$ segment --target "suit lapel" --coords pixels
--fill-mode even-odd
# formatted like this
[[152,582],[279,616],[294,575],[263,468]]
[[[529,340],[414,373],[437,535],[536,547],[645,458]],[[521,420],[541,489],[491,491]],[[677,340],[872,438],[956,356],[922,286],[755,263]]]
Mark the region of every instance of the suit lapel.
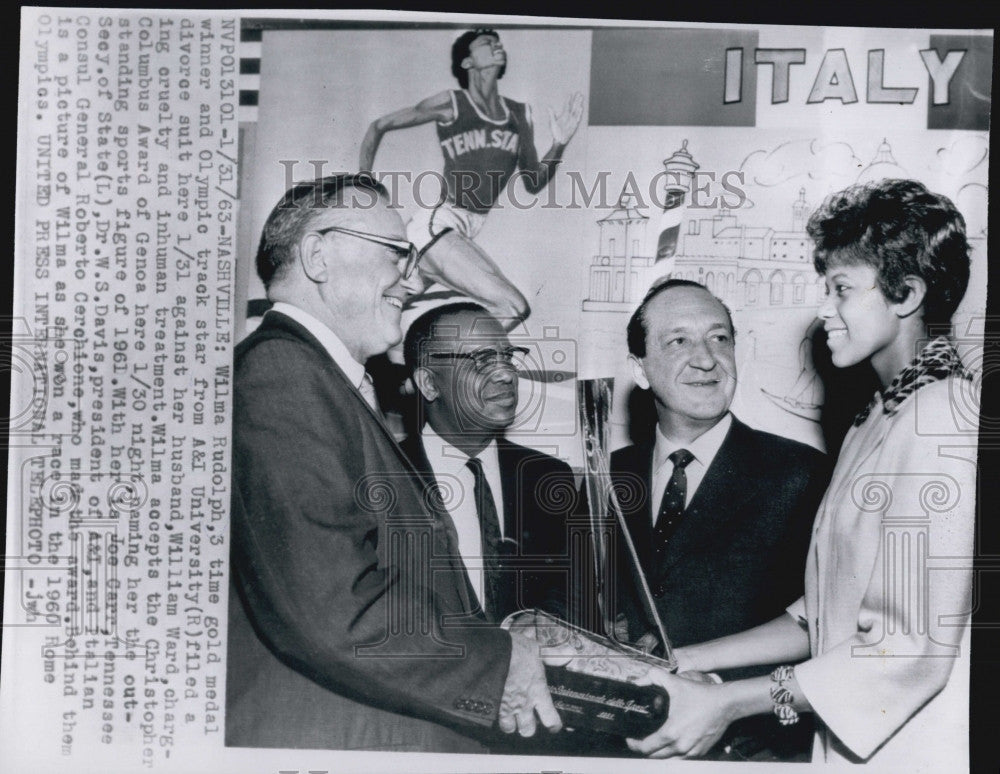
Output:
[[345,373],[318,339],[306,328],[297,321],[279,312],[269,311],[264,317],[262,322],[257,330],[265,334],[271,331],[282,331],[292,335],[302,340],[319,353],[327,364],[330,373],[348,387],[356,402],[358,410],[368,412],[378,423],[384,432],[392,441],[394,445],[398,443],[387,425],[381,412],[374,409],[361,394],[356,385],[352,384]]
[[435,477],[419,435],[410,435],[400,442],[400,447],[418,474],[424,486],[435,484]]
[[664,552],[660,572],[665,574],[694,546],[702,540],[713,537],[738,515],[744,504],[757,494],[761,484],[760,479],[746,468],[755,461],[752,449],[753,443],[752,432],[734,417],[732,425],[723,443],[708,469],[685,512],[682,520]]
[[[405,452],[386,425],[379,412],[375,412],[322,345],[303,325],[279,312],[270,311],[266,315],[254,335],[268,336],[282,332],[299,339],[317,351],[327,364],[331,378],[339,382],[344,390],[350,393],[357,402],[359,411],[367,411],[376,420],[378,428],[402,469],[414,479],[422,496],[428,484],[433,484],[435,480],[419,437],[414,438],[408,448],[409,453]],[[457,536],[453,521],[445,508],[436,504],[435,498],[421,497],[424,512],[436,527],[435,533],[443,537],[443,548],[453,570],[461,575],[463,582],[455,584],[464,609],[471,609],[471,583],[460,558]]]
[[652,518],[653,508],[658,508],[662,493],[652,492],[652,474],[653,446],[649,444],[628,447],[614,463],[613,483],[616,489],[624,520],[639,560],[639,567],[634,563],[623,540],[616,551],[623,566],[617,581],[620,587],[619,597],[626,613],[646,622],[630,634],[635,637],[645,631],[652,631],[654,627],[652,619],[648,618],[642,598],[640,579],[637,574],[641,573],[651,586],[657,573],[657,568],[652,566],[653,554],[653,533]]
[[[445,536],[445,553],[454,571],[463,577],[464,583],[458,584],[464,607],[467,611],[473,608],[472,599],[475,598],[469,577],[460,555],[457,532],[454,522],[438,495],[423,498],[426,508],[434,514],[436,524]],[[437,482],[419,434],[415,434],[406,437],[399,445],[414,469],[419,479],[422,492],[436,491]]]
[[649,446],[635,446],[630,451],[630,455],[624,459],[616,472],[616,485],[620,489],[618,498],[626,524],[644,569],[650,566],[652,531],[652,509],[659,506],[658,495],[652,491],[652,464],[653,448]]
[[[518,482],[519,464],[519,452],[512,444],[502,437],[497,437],[498,464],[501,475],[502,498],[504,519],[504,535],[520,542],[520,527],[517,516],[519,512],[518,493],[518,484],[523,482]],[[522,490],[521,497],[527,497],[530,493]]]
[[[375,419],[382,435],[392,449],[398,462],[409,474],[416,470],[413,462],[408,455],[404,453],[395,437],[386,424],[380,412],[374,411],[322,344],[303,326],[293,319],[279,312],[269,311],[255,333],[266,335],[281,332],[296,337],[314,349],[323,359],[332,378],[339,382],[346,392],[350,393],[358,411],[366,412]],[[425,458],[425,472],[430,470]],[[418,439],[417,446],[422,449]]]

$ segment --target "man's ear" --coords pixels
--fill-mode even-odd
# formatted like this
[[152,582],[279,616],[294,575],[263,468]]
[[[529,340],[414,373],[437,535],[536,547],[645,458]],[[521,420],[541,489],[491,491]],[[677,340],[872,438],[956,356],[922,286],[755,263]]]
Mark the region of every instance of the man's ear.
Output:
[[317,283],[324,283],[329,279],[328,252],[323,249],[323,235],[311,230],[301,238],[298,245],[303,271],[310,280]]
[[421,395],[427,402],[433,402],[438,397],[439,393],[434,374],[428,369],[424,367],[419,367],[414,370],[413,377],[414,384]]
[[893,304],[894,310],[897,316],[904,318],[910,316],[921,309],[926,295],[927,289],[926,283],[921,277],[914,275],[908,275],[904,278],[904,282],[908,289],[907,296],[903,301]]
[[640,388],[645,390],[650,388],[649,382],[646,376],[642,360],[632,354],[628,354],[628,360],[633,379]]
[[462,60],[461,65],[462,68],[467,70],[471,69],[473,65],[473,60],[472,62],[471,56],[468,56]]

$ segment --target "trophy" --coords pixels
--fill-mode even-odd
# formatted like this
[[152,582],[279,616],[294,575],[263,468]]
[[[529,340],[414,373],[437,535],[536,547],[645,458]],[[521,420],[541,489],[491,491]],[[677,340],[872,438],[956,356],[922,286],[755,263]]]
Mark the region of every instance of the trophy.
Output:
[[659,614],[611,481],[609,455],[607,451],[613,379],[608,378],[577,381],[578,406],[581,422],[585,468],[584,474],[589,510],[598,605],[600,612],[600,629],[610,637],[614,637],[614,627],[609,600],[613,593],[616,576],[612,554],[612,535],[620,536],[624,545],[626,561],[632,578],[638,591],[644,614],[654,624],[663,654],[661,665],[673,673],[678,668],[665,627]]
[[662,687],[635,684],[652,666],[666,666],[662,660],[630,646],[586,631],[538,610],[522,610],[511,614],[502,624],[503,628],[516,631],[538,642],[545,669],[550,695],[566,729],[585,729],[634,738],[642,738],[657,730],[666,720],[669,709],[669,696]]
[[[598,635],[537,610],[516,611],[503,622],[504,628],[517,631],[538,642],[552,699],[565,727],[603,732],[642,739],[663,725],[669,713],[669,694],[659,686],[636,684],[652,667],[676,672],[676,662],[666,630],[659,615],[611,483],[607,448],[612,379],[578,380],[578,400],[584,444],[585,476],[590,514],[590,530],[597,592],[599,627],[607,636]],[[616,533],[623,540],[631,575],[636,583],[646,616],[654,623],[664,655],[663,659],[617,640],[609,603],[615,577],[611,554],[612,538]]]

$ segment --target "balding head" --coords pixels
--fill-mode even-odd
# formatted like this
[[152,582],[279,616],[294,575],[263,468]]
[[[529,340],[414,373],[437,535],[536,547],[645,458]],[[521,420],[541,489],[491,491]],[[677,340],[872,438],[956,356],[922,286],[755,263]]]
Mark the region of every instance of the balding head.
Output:
[[415,270],[408,279],[402,274],[415,264],[416,250],[406,239],[402,220],[384,195],[384,189],[367,175],[328,177],[292,188],[278,203],[265,225],[257,260],[260,276],[267,282],[269,299],[296,305],[332,330],[359,363],[388,350],[401,340],[400,313],[407,296],[420,291],[422,284]]

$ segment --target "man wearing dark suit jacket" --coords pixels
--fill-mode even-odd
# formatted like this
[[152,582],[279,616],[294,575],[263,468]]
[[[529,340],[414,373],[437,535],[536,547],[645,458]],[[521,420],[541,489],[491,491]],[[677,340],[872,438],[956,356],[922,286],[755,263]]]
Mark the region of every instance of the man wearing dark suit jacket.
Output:
[[[489,619],[499,621],[513,611],[537,606],[565,619],[570,564],[567,550],[568,518],[574,511],[575,483],[570,466],[554,457],[509,441],[504,434],[515,422],[518,396],[518,363],[529,350],[512,346],[501,324],[477,303],[455,303],[435,308],[418,317],[408,329],[403,353],[420,397],[420,419],[427,422],[400,445],[424,476],[424,486],[436,487],[457,528],[462,559],[470,573],[478,601]],[[493,519],[500,532],[490,534]]]
[[[622,509],[658,612],[674,647],[732,634],[771,620],[802,593],[803,571],[815,510],[826,483],[824,456],[806,445],[747,427],[729,412],[736,385],[734,330],[728,309],[703,286],[686,280],[668,280],[653,286],[628,324],[629,359],[636,385],[653,393],[657,418],[654,443],[622,448],[611,455],[611,467]],[[635,578],[623,569],[619,578],[619,623],[626,623],[629,640],[650,643],[655,627],[644,612]],[[779,757],[799,752],[792,747],[773,751]]]
[[508,634],[477,615],[468,576],[458,561],[454,527],[447,513],[424,501],[413,468],[384,424],[363,364],[400,341],[399,311],[406,296],[416,290],[411,277],[420,255],[404,238],[403,223],[388,203],[386,191],[367,176],[344,175],[298,185],[288,191],[266,221],[257,258],[258,271],[274,304],[257,330],[237,348],[235,359],[231,580],[227,681],[226,742],[234,746],[472,752],[485,750],[476,737],[497,723],[503,731],[535,732],[535,712],[546,727],[559,727],[536,649],[520,634]]

